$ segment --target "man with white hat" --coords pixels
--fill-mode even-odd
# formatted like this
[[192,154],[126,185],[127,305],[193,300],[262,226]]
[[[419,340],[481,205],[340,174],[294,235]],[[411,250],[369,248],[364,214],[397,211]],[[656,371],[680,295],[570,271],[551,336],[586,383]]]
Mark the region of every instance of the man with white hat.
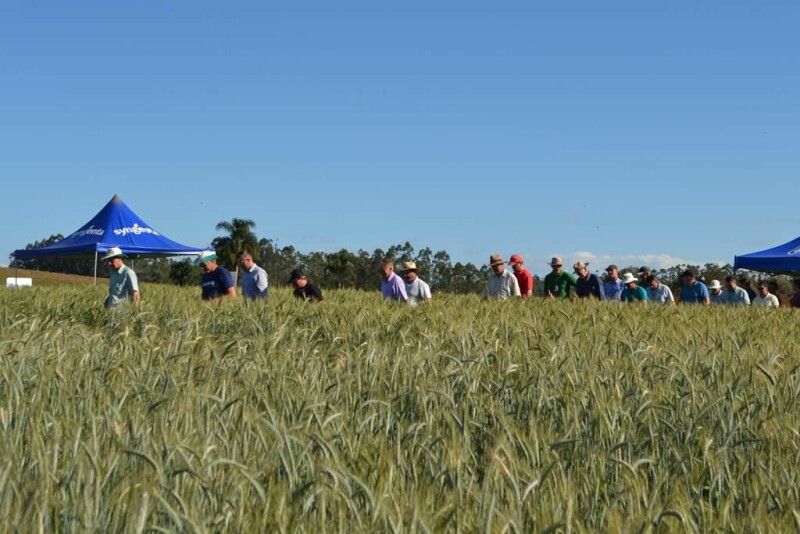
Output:
[[622,292],[620,298],[621,302],[641,302],[646,303],[648,299],[646,290],[638,285],[639,280],[633,273],[627,272],[623,275],[622,282],[625,288]]
[[487,281],[482,292],[482,297],[505,299],[509,297],[520,297],[521,294],[518,282],[515,276],[505,268],[502,256],[498,254],[490,255],[490,267],[493,272],[488,275]]
[[138,305],[140,295],[137,276],[132,269],[124,265],[122,259],[127,257],[119,247],[110,247],[102,260],[108,264],[109,270],[109,294],[105,302],[105,308],[112,308],[124,300],[129,300]]
[[217,256],[214,250],[207,250],[200,253],[195,260],[195,265],[200,266],[203,271],[201,283],[202,292],[201,296],[203,300],[211,300],[225,297],[229,299],[235,299],[237,295],[233,278],[230,272],[217,264]]
[[430,288],[428,284],[418,277],[418,270],[414,261],[407,261],[403,263],[402,275],[405,280],[406,291],[409,305],[413,306],[421,302],[427,302],[431,300],[432,296]]
[[549,265],[553,271],[545,276],[544,283],[545,297],[550,298],[568,299],[570,295],[570,288],[577,288],[577,279],[572,275],[566,272],[562,271],[563,263],[561,257],[553,257]]
[[718,280],[712,280],[708,287],[709,291],[710,304],[722,304],[726,303],[725,295],[722,293],[723,288],[721,284]]

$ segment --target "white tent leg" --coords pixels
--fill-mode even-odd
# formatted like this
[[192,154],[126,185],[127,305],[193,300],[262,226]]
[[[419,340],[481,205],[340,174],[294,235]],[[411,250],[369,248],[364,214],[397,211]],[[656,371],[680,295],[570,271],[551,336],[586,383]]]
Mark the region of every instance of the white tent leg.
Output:
[[95,287],[97,284],[97,269],[98,253],[96,249],[95,253],[95,257],[94,272],[93,280]]

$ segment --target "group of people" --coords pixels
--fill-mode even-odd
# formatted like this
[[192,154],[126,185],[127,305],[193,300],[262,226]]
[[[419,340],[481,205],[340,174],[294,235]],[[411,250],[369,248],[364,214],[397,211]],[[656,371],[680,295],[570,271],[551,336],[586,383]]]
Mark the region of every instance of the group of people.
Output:
[[[138,304],[140,296],[137,274],[131,268],[125,265],[123,259],[128,258],[119,247],[111,247],[101,259],[109,266],[109,294],[105,302],[106,308],[113,308],[122,302],[127,301]],[[202,270],[201,287],[201,299],[210,300],[223,298],[237,299],[236,285],[233,275],[225,268],[218,264],[218,256],[213,250],[206,250],[198,254],[193,263]],[[251,300],[265,300],[268,295],[268,276],[266,271],[256,264],[251,253],[245,250],[239,256],[238,261],[242,268],[241,285],[241,294],[243,298]],[[300,269],[294,269],[287,283],[294,286],[294,296],[305,301],[320,302],[324,299],[321,290],[308,280]]]
[[[549,264],[551,271],[544,277],[544,296],[551,299],[588,298],[612,301],[675,304],[675,299],[669,286],[660,282],[654,272],[648,267],[641,267],[637,274],[626,272],[621,277],[616,265],[612,264],[605,269],[606,277],[605,282],[587,269],[589,264],[579,260],[573,266],[573,273],[564,272],[562,257],[553,257]],[[725,287],[717,280],[712,280],[708,286],[696,277],[695,273],[688,269],[681,274],[683,284],[680,293],[680,302],[687,304],[724,304],[736,306],[778,307],[781,303],[766,281],[758,282],[756,291],[752,289],[748,278],[725,277]],[[491,255],[489,262],[492,273],[488,277],[481,295],[488,298],[532,297],[534,288],[534,278],[525,266],[521,255],[514,253],[507,262],[511,270],[506,269],[503,257],[498,254]],[[399,274],[395,273],[393,260],[387,259],[381,263],[381,292],[384,299],[415,305],[430,301],[432,297],[429,285],[420,278],[415,261],[405,261]],[[137,304],[140,298],[138,280],[135,272],[122,261],[127,257],[119,247],[111,247],[102,259],[110,268],[109,294],[105,304],[109,309],[126,300]],[[220,298],[237,299],[236,284],[232,273],[217,263],[218,257],[212,249],[198,253],[194,263],[202,269],[201,298],[206,301]],[[268,276],[266,271],[256,264],[251,253],[244,250],[237,259],[242,268],[241,293],[243,298],[251,300],[267,299],[268,293]],[[287,283],[294,287],[294,296],[304,301],[323,302],[322,290],[308,280],[300,268],[293,270]],[[800,307],[800,278],[793,281],[795,293],[788,303],[793,307]]]
[[[606,277],[605,282],[587,269],[589,264],[579,260],[573,266],[573,273],[564,272],[562,257],[553,257],[549,264],[551,271],[544,277],[544,297],[552,299],[587,298],[612,301],[675,304],[675,298],[669,286],[660,282],[653,270],[645,266],[641,267],[637,273],[626,272],[620,277],[618,266],[611,264],[605,269]],[[727,275],[724,288],[718,280],[712,280],[709,285],[698,279],[694,272],[688,269],[681,273],[682,284],[679,302],[686,304],[724,304],[736,306],[778,307],[780,302],[777,296],[770,292],[769,282],[758,282],[756,292],[750,286],[749,278],[745,276],[738,278]],[[513,273],[506,269],[502,255],[496,254],[491,256],[489,261],[492,272],[488,277],[482,293],[486,298],[530,297],[533,293],[533,277],[525,267],[521,255],[513,254],[508,263],[512,267]],[[789,302],[792,307],[800,307],[800,279],[795,279],[793,283],[795,292]]]

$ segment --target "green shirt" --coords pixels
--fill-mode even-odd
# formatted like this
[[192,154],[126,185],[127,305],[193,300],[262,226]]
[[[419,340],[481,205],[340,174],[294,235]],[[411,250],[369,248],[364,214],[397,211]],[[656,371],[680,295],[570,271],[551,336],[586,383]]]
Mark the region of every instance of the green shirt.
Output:
[[635,288],[625,288],[622,292],[621,297],[621,301],[626,302],[647,301],[647,293],[645,289],[637,285]]
[[564,299],[569,297],[570,293],[570,287],[577,288],[577,279],[572,275],[562,270],[557,274],[552,272],[546,275],[544,279],[544,284],[545,296],[549,291],[555,297]]

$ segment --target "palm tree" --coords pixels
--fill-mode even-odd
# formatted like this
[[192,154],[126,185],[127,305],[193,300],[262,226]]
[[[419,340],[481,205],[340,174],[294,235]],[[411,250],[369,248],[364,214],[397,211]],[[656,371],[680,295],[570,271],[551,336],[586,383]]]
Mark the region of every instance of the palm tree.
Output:
[[235,268],[235,276],[234,280],[238,280],[238,266],[237,257],[242,251],[247,250],[256,255],[259,249],[259,243],[258,239],[253,231],[255,227],[255,222],[249,219],[243,219],[233,218],[230,222],[226,221],[219,222],[216,226],[216,230],[228,232],[227,236],[215,238],[212,243],[221,262],[224,265]]

